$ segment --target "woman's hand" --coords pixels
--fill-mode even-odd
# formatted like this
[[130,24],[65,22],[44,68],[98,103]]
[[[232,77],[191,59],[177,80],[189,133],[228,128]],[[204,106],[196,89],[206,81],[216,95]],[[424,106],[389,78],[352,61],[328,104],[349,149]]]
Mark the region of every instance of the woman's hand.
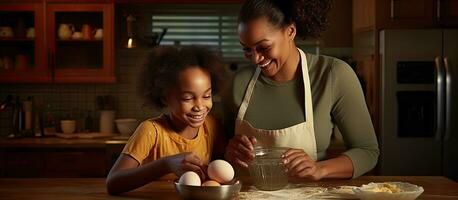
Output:
[[206,169],[207,167],[203,162],[195,153],[191,152],[184,152],[186,153],[182,153],[172,156],[166,158],[166,164],[168,169],[179,177],[184,173],[188,171],[192,171],[196,172],[200,176],[202,180],[205,180]]
[[307,178],[313,180],[320,180],[323,176],[323,171],[321,167],[301,149],[288,149],[282,156],[283,162],[287,171],[287,174],[292,177],[303,178]]
[[229,143],[226,148],[225,157],[225,159],[229,161],[230,163],[235,164],[242,167],[248,167],[247,163],[254,159],[254,153],[253,155],[254,146],[256,143],[256,139],[253,137],[249,137],[245,135],[235,135],[229,142]]

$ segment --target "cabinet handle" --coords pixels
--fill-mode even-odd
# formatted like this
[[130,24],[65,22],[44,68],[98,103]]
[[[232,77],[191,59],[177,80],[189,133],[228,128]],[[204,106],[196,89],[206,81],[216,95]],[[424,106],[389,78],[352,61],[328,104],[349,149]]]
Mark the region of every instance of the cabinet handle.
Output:
[[395,4],[394,6],[394,0],[391,0],[390,3],[390,18],[393,19],[395,18],[394,8]]
[[441,0],[436,0],[436,7],[437,5],[436,12],[436,19],[439,21],[441,17]]

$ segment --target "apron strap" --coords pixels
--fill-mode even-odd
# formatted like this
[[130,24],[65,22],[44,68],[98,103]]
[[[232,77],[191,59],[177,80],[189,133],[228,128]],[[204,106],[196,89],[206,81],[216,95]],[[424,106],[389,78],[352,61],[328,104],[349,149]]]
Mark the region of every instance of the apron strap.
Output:
[[300,53],[301,60],[302,74],[304,86],[304,104],[305,104],[304,108],[305,110],[306,124],[310,130],[314,133],[314,125],[312,96],[310,83],[309,74],[309,70],[305,53],[300,49],[298,47],[298,50]]
[[250,81],[244,96],[244,98],[240,106],[239,111],[237,117],[237,119],[243,120],[249,103],[251,99],[252,94],[254,89],[255,84],[261,71],[262,70],[258,67],[257,67],[255,72],[252,77]]

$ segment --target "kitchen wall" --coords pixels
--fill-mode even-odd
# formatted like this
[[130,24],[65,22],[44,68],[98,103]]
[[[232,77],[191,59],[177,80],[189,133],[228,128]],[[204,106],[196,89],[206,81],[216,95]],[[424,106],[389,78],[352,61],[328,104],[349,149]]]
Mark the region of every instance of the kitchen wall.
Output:
[[[119,44],[122,39],[122,32],[125,31],[125,20],[123,14],[133,12],[137,12],[137,17],[142,15],[138,13],[146,13],[151,11],[151,7],[145,6],[125,6],[117,8],[116,25],[117,35],[116,70],[117,83],[113,84],[0,84],[0,100],[4,100],[8,94],[21,97],[23,101],[29,96],[33,96],[35,100],[40,100],[49,105],[56,118],[73,118],[78,120],[79,129],[83,129],[84,119],[88,114],[89,110],[97,131],[98,125],[99,111],[96,102],[96,97],[104,95],[112,95],[116,101],[117,118],[136,118],[141,121],[149,117],[160,115],[159,111],[142,106],[142,101],[138,96],[136,90],[136,83],[139,69],[143,64],[144,60],[148,53],[146,48],[129,49],[119,48]],[[338,30],[330,28],[330,31],[324,35],[325,39],[322,43],[318,53],[322,54],[331,55],[342,58],[350,58],[352,54],[351,38],[342,37],[342,32],[347,32],[351,33],[350,25],[346,30]],[[335,24],[340,24],[350,22],[350,18],[343,20],[342,16],[350,16],[351,8],[346,4],[347,0],[340,0],[336,7],[339,12],[331,12],[331,27]],[[0,112],[0,137],[4,137],[10,134],[12,129],[12,124],[11,120],[12,112],[12,108],[8,108]],[[137,20],[136,25],[148,34],[147,30],[151,30],[151,21],[148,20],[150,15],[145,14]],[[216,101],[212,112],[216,115],[221,116],[222,114],[220,102]],[[304,50],[315,54],[318,50],[313,46],[308,46]]]

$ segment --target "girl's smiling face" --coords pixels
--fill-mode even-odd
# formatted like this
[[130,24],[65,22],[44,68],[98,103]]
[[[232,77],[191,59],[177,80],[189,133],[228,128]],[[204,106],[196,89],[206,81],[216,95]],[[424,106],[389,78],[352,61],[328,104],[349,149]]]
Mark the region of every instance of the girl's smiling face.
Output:
[[238,27],[238,31],[241,45],[242,45],[245,57],[253,62],[252,63],[261,68],[264,75],[278,81],[282,81],[290,77],[283,77],[288,74],[288,67],[291,61],[290,56],[292,54],[292,50],[297,51],[293,40],[295,36],[295,26],[291,25],[284,28],[275,27],[269,23],[266,17],[259,17],[245,23],[241,22]]
[[189,66],[178,74],[176,85],[171,88],[169,92],[165,96],[164,101],[170,114],[170,119],[174,128],[178,131],[182,131],[189,128],[194,129],[198,128],[204,123],[205,119],[212,107],[212,95],[210,74],[197,66]]

